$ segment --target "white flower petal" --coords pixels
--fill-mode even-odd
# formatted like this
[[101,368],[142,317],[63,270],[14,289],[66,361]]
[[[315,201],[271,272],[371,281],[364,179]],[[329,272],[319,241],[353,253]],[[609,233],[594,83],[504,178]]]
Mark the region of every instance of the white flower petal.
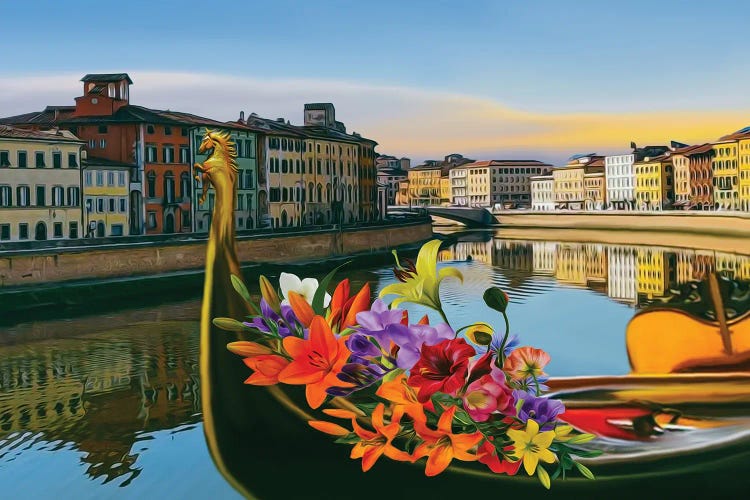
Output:
[[327,293],[326,292],[324,299],[324,307],[328,307],[330,303],[332,296]]
[[288,292],[293,291],[300,293],[302,286],[302,282],[299,277],[294,274],[282,272],[279,278],[279,283],[283,297],[288,299]]
[[304,278],[301,282],[299,293],[305,297],[307,301],[311,304],[315,294],[319,286],[318,280],[314,278]]

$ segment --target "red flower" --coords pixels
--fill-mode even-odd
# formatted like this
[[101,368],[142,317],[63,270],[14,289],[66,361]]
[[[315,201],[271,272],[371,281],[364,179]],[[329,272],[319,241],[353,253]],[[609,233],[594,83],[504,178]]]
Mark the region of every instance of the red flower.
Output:
[[[519,460],[512,462],[500,457],[492,444],[488,441],[484,441],[478,449],[477,452],[478,461],[488,466],[491,471],[495,473],[503,473],[509,475],[515,475],[518,471],[523,461]],[[514,448],[511,446],[506,446],[503,451],[510,451]]]
[[475,350],[463,338],[445,340],[433,346],[423,345],[421,349],[421,357],[411,370],[411,374],[408,380],[409,385],[418,389],[417,398],[422,403],[427,402],[434,393],[439,391],[447,394],[456,395],[465,383],[469,365],[469,358],[475,355]]

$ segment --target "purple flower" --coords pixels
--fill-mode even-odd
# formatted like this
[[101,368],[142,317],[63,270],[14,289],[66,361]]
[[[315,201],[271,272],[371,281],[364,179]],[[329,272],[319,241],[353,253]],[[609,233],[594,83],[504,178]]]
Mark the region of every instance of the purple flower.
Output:
[[540,426],[541,430],[552,430],[557,416],[565,411],[564,404],[558,400],[545,397],[538,397],[528,392],[521,390],[513,390],[513,396],[516,401],[524,400],[518,412],[518,418],[525,422],[530,419],[534,419]]
[[357,391],[370,386],[382,379],[390,370],[377,361],[364,358],[353,355],[349,360],[349,362],[343,366],[341,372],[336,376],[342,381],[353,385],[349,387],[330,387],[326,391],[329,395],[336,396],[348,396]]
[[382,355],[383,353],[373,344],[368,336],[362,333],[356,332],[349,336],[346,342],[349,349],[352,353],[354,355],[362,357],[377,357]]
[[254,317],[248,322],[243,322],[246,326],[257,329],[262,332],[266,333],[270,333],[275,330],[282,338],[293,334],[301,325],[289,305],[281,305],[281,316],[272,310],[264,298],[260,302],[261,316]]
[[397,356],[397,367],[408,370],[412,368],[420,358],[422,345],[426,345],[430,346],[435,345],[444,340],[455,338],[455,332],[445,323],[434,325],[411,325],[407,326],[399,324],[392,324],[387,326],[385,331],[384,340],[388,340],[392,341],[400,347]]
[[[376,299],[373,303],[370,310],[357,313],[356,318],[357,322],[360,326],[359,329],[362,333],[378,338],[385,333],[386,327],[393,324],[400,324],[403,315],[403,311],[396,309],[389,310],[387,304],[380,299]],[[387,349],[387,345],[382,347]]]

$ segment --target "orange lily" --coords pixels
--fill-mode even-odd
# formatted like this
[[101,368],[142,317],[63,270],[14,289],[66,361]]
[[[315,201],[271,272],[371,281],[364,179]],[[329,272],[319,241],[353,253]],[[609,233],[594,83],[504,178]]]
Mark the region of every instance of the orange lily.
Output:
[[410,416],[416,421],[418,420],[424,423],[426,419],[423,406],[417,399],[417,394],[412,387],[408,385],[406,375],[402,373],[387,382],[383,382],[376,392],[378,396],[391,402],[395,408],[402,408],[404,412]]
[[468,451],[476,446],[483,438],[482,433],[464,434],[452,434],[452,423],[457,407],[453,406],[442,414],[438,422],[437,430],[430,429],[423,422],[414,421],[414,427],[418,435],[425,441],[414,450],[414,459],[428,456],[425,472],[427,476],[434,476],[444,471],[454,458],[465,461],[477,461],[477,455]]
[[334,292],[331,302],[330,312],[327,317],[328,322],[335,330],[340,332],[357,324],[356,317],[357,313],[369,310],[370,304],[370,290],[369,283],[365,283],[361,290],[353,297],[349,297],[350,289],[350,284],[348,279],[344,279],[339,284]]
[[277,355],[260,355],[246,358],[242,361],[255,372],[243,382],[247,384],[263,386],[270,385],[276,385],[279,381],[279,373],[289,365],[289,361],[282,357]]
[[253,357],[273,353],[272,349],[255,342],[245,341],[237,341],[227,344],[227,349],[233,353],[243,357]]
[[[364,429],[358,424],[354,413],[344,410],[323,410],[327,414],[344,418],[351,418],[352,425],[355,433],[361,440],[354,445],[350,455],[351,459],[362,458],[362,469],[365,473],[374,465],[380,456],[384,455],[392,459],[402,461],[412,461],[411,455],[393,446],[392,442],[401,430],[400,420],[403,415],[403,407],[396,407],[391,415],[390,424],[386,425],[384,419],[385,405],[381,403],[374,410],[371,421],[374,431]],[[351,433],[346,429],[334,423],[322,421],[309,421],[311,426],[323,432],[334,435],[342,436]]]
[[327,395],[325,390],[333,386],[346,387],[351,385],[338,379],[338,375],[351,354],[345,343],[345,338],[337,339],[322,316],[314,316],[310,323],[309,339],[304,339],[290,336],[283,339],[283,346],[287,353],[291,356],[292,360],[281,372],[278,377],[279,381],[289,384],[306,384],[306,398],[311,408],[316,409],[323,403]]

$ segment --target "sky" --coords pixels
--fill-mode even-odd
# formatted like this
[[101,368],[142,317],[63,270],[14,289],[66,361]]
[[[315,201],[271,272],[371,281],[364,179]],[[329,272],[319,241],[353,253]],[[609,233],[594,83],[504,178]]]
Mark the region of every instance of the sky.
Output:
[[572,154],[626,152],[631,140],[640,144],[703,143],[750,124],[750,60],[746,53],[750,2],[685,0],[610,2],[585,0],[409,1],[273,0],[247,2],[124,0],[117,2],[0,0],[3,40],[0,52],[0,117],[41,109],[48,104],[71,104],[83,89],[79,79],[88,72],[128,72],[133,80],[131,104],[190,112],[221,120],[237,119],[240,111],[301,123],[304,102],[333,102],[346,128],[378,141],[380,153],[411,157],[415,162],[456,152],[480,159],[531,158],[560,162]]

